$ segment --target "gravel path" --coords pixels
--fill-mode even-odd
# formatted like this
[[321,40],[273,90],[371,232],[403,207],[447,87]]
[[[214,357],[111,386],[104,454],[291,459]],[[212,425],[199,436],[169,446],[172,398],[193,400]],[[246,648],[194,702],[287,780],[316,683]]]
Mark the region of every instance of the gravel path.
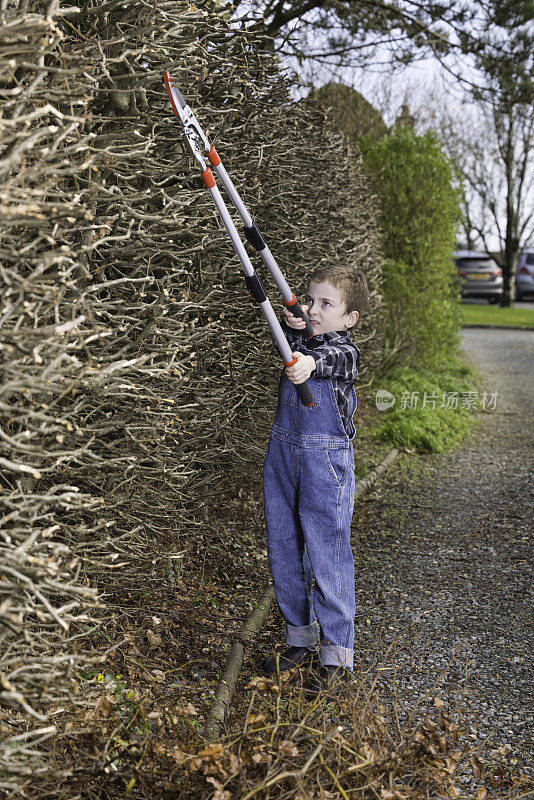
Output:
[[[515,775],[533,775],[532,714],[534,707],[532,688],[532,534],[534,514],[534,331],[463,329],[463,350],[480,371],[480,391],[498,392],[496,410],[479,414],[474,434],[456,452],[414,460],[413,455],[388,471],[373,494],[359,502],[354,522],[354,550],[357,563],[357,614],[359,654],[363,668],[378,660],[383,663],[379,688],[387,695],[394,686],[401,716],[406,716],[422,696],[428,691],[427,709],[436,695],[445,702],[445,709],[463,722],[462,742],[479,743],[492,735],[483,752],[507,766],[494,779],[487,797],[509,796]],[[456,780],[465,797],[471,797],[469,771]]]

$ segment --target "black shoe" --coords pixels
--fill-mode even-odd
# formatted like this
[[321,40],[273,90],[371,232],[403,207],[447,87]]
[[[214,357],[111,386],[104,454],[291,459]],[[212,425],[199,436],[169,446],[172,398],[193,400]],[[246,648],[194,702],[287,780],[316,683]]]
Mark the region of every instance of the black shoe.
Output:
[[261,662],[260,667],[264,674],[271,675],[276,674],[277,668],[277,661],[280,673],[287,671],[298,665],[303,666],[311,664],[317,655],[316,651],[305,647],[290,646],[287,650],[271,658],[265,659]]
[[319,674],[319,678],[314,680],[304,688],[303,692],[308,699],[312,699],[316,697],[321,693],[328,693],[328,695],[337,696],[346,690],[354,680],[354,675],[352,671],[345,667],[333,665],[325,665],[320,667]]

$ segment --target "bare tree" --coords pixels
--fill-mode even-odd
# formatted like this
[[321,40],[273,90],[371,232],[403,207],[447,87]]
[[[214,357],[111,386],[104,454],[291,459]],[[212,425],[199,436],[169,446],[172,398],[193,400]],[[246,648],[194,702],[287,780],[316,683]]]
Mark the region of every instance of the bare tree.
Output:
[[[503,305],[509,305],[513,297],[515,257],[522,243],[532,235],[532,222],[534,210],[531,181],[533,164],[534,124],[534,39],[532,25],[532,5],[526,0],[490,0],[484,34],[486,45],[476,56],[475,64],[485,78],[473,91],[474,99],[482,103],[483,116],[492,132],[495,144],[493,150],[495,162],[499,165],[501,178],[500,191],[492,193],[487,186],[488,194],[480,197],[493,216],[503,247],[503,268],[504,286]],[[500,209],[504,197],[504,226],[499,225]],[[504,44],[505,50],[498,50]]]
[[[454,161],[463,185],[463,229],[469,246],[479,245],[490,251],[490,240],[497,238],[502,255],[504,290],[502,303],[509,306],[514,295],[516,253],[534,236],[534,113],[532,79],[532,35],[528,25],[528,11],[523,3],[517,3],[506,8],[506,4],[499,5],[500,15],[495,14],[502,28],[486,31],[492,45],[474,60],[479,74],[476,88],[463,98],[463,103],[453,96],[453,87],[437,86],[419,102],[416,114],[419,127],[437,129],[447,151]],[[506,38],[507,51],[498,55],[496,44]]]
[[507,109],[498,103],[489,103],[478,109],[478,119],[468,126],[464,126],[449,143],[454,154],[457,167],[463,179],[465,190],[463,204],[463,225],[468,241],[473,242],[475,237],[482,242],[485,249],[490,250],[490,238],[496,235],[500,243],[504,282],[504,305],[509,305],[513,297],[515,257],[519,249],[526,244],[534,233],[534,198],[532,193],[534,114],[532,108],[524,105],[516,105]]
[[293,59],[306,74],[311,86],[318,67],[324,79],[325,71],[334,75],[339,68],[348,69],[387,64],[401,68],[422,57],[434,56],[457,75],[461,76],[461,70],[452,68],[449,56],[479,50],[478,21],[485,16],[485,0],[455,0],[446,4],[432,0],[422,3],[417,0],[270,0],[253,3],[248,0],[240,0],[236,7],[235,18],[255,30],[261,30],[274,39],[274,47],[285,59]]

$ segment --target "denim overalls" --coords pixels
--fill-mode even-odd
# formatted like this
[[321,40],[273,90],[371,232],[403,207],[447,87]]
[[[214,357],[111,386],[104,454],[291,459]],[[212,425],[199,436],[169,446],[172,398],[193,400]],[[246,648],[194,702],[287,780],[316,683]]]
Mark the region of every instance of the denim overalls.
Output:
[[[307,381],[315,399],[313,406],[305,407],[298,398],[293,384],[283,372],[281,377],[277,410],[264,462],[263,481],[268,553],[277,602],[285,621],[285,640],[288,645],[313,647],[320,644],[320,660],[322,664],[342,665],[351,669],[353,664],[355,600],[354,561],[350,546],[350,529],[353,512],[355,484],[353,447],[343,425],[330,379],[312,377]],[[313,602],[311,594],[312,572],[315,579]],[[352,388],[353,400],[356,409],[356,394]]]

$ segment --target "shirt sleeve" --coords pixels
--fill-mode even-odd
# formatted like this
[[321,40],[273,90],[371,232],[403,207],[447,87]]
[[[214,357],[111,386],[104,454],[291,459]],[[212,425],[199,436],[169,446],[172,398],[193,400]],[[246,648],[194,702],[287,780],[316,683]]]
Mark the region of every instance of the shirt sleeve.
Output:
[[360,351],[352,341],[340,339],[339,341],[325,343],[313,349],[308,347],[304,344],[300,345],[297,349],[307,355],[311,355],[316,361],[315,376],[321,378],[333,378],[350,383],[355,382],[360,364]]
[[292,351],[299,351],[306,355],[311,355],[316,362],[315,377],[322,378],[333,378],[351,383],[355,383],[361,361],[359,348],[348,338],[338,337],[335,342],[326,342],[314,348],[308,347],[302,336],[302,332],[293,329],[286,325],[285,320],[282,320],[281,325]]
[[294,349],[294,347],[303,343],[302,332],[296,330],[289,327],[285,322],[285,320],[282,320],[281,325],[284,333],[288,341],[291,348]]

